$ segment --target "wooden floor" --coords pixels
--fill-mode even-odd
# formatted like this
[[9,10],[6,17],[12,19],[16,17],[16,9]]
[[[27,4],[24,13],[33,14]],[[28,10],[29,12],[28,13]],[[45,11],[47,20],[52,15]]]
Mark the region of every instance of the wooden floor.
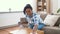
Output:
[[[16,27],[12,27],[3,29],[0,30],[0,34],[9,34],[9,32],[20,29],[18,26],[14,26]],[[40,34],[44,34],[44,31],[38,30],[38,32],[36,33]],[[31,30],[32,31],[31,29],[27,29],[27,30],[29,34]]]
[[9,34],[9,32],[20,28],[17,26],[15,26],[13,27],[2,29],[0,30],[0,34]]

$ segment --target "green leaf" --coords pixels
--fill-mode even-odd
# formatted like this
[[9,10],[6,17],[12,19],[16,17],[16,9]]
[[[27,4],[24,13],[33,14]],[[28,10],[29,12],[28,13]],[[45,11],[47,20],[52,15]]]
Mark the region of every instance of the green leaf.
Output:
[[60,11],[60,7],[57,11],[58,14]]

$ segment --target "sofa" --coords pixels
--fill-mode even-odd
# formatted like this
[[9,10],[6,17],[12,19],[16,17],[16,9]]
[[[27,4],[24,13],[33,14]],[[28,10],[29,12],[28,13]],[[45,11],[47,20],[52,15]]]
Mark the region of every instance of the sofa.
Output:
[[[43,29],[45,33],[46,34],[60,34],[60,25],[59,27],[60,21],[60,17],[59,17],[54,26],[50,27],[52,26],[45,26]],[[44,20],[46,18],[47,14],[40,14],[40,17]],[[60,15],[56,15],[59,16],[60,16]],[[53,15],[55,15],[54,13]],[[51,13],[51,15],[52,15],[52,14]]]
[[[60,20],[60,16],[59,18],[53,27],[49,26],[45,26],[43,29],[45,34],[60,34],[60,26],[59,28]],[[22,23],[26,24],[24,26],[28,27],[27,26],[26,18],[21,18],[21,23]],[[46,18],[47,14],[40,14],[40,17],[44,20]],[[59,16],[59,15],[58,14],[58,16]],[[19,21],[19,23],[20,23],[20,22]]]

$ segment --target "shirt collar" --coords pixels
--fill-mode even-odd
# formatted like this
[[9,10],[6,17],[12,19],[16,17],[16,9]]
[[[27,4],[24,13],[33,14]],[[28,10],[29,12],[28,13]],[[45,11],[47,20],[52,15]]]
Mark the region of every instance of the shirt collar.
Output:
[[[31,18],[32,17],[26,14],[26,18],[27,17]],[[33,13],[32,16],[35,16],[36,14],[37,13]]]
[[30,16],[26,14],[26,18],[27,17],[31,18],[33,15],[33,14],[32,12],[32,16]]

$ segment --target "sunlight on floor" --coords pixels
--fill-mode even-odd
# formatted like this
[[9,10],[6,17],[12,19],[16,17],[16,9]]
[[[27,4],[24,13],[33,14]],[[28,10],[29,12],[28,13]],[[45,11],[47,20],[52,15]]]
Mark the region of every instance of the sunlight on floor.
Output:
[[27,34],[27,31],[23,29],[19,30],[15,30],[10,32],[10,33],[15,34]]
[[[24,30],[26,29],[22,29],[20,30],[16,30],[9,32],[12,34],[28,34],[28,31]],[[29,33],[29,34],[33,34],[31,33],[33,32]],[[37,34],[36,32],[35,34]]]

